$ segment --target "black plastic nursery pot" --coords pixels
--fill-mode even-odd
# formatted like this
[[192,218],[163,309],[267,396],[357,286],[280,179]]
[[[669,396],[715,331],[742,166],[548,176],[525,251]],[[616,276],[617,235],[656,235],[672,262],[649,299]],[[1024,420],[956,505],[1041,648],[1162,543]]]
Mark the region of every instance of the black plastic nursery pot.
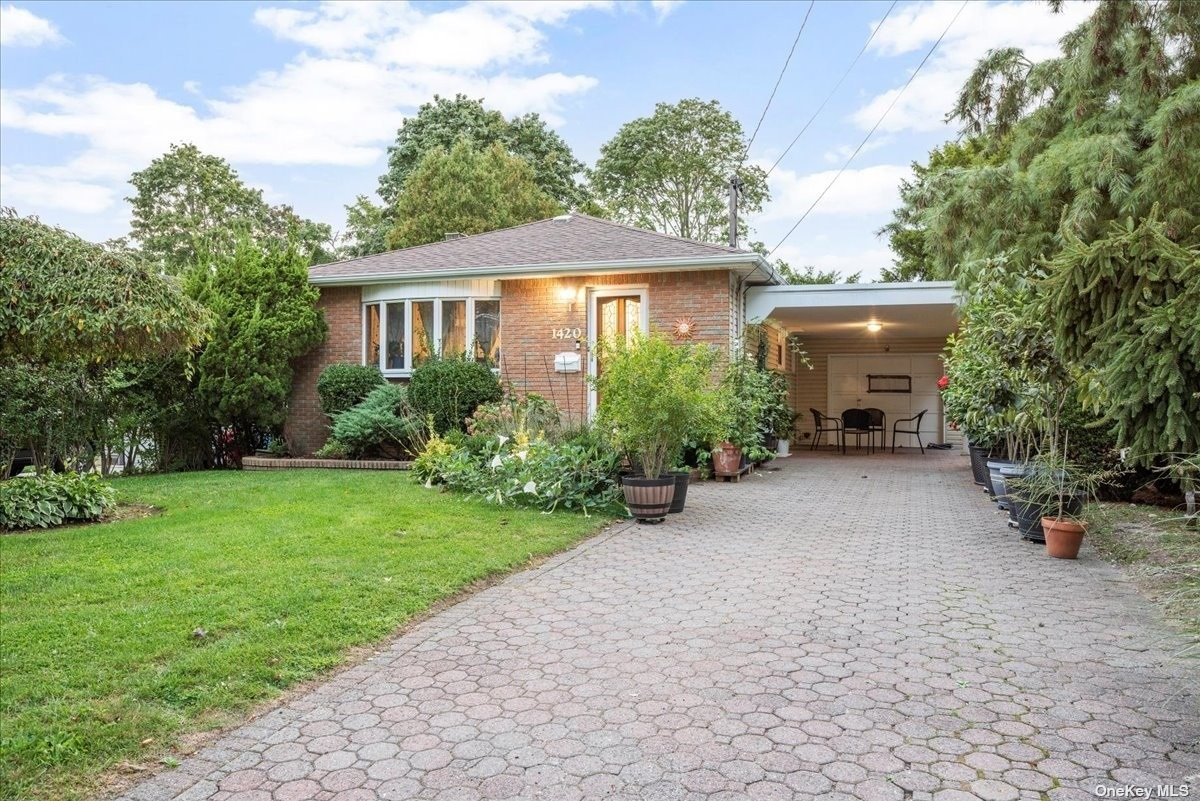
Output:
[[986,469],[985,476],[985,485],[990,495],[997,498],[998,494],[996,487],[996,479],[1000,477],[1000,471],[1001,467],[1009,466],[1014,463],[1009,459],[988,458],[985,462]]
[[669,509],[669,513],[674,514],[681,513],[684,509],[687,492],[691,477],[691,471],[673,471],[668,474],[675,479],[673,499]]
[[653,479],[642,476],[627,476],[622,478],[622,487],[625,499],[631,515],[640,521],[659,522],[669,513],[674,498],[676,478],[670,474]]
[[1028,502],[1017,496],[1010,496],[1011,508],[1011,515],[1017,526],[1021,539],[1039,543],[1045,542],[1041,521],[1043,510],[1040,505]]
[[971,466],[974,482],[979,485],[986,486],[987,468],[986,463],[990,449],[988,448],[975,445],[968,445]]

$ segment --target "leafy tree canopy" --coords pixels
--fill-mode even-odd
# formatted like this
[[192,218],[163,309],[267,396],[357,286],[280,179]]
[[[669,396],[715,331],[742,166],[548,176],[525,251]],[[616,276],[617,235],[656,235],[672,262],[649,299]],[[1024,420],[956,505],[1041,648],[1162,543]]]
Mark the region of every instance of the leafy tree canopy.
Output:
[[396,203],[397,222],[388,234],[387,243],[390,248],[408,247],[442,240],[447,232],[476,234],[551,217],[561,213],[563,208],[537,185],[533,170],[526,161],[510,154],[498,143],[481,150],[475,149],[469,141],[462,139],[449,150],[437,149],[427,154],[409,177]]
[[459,93],[452,99],[436,96],[432,103],[423,104],[416,115],[404,120],[394,143],[388,150],[388,170],[380,179],[379,194],[388,209],[393,207],[398,201],[409,177],[428,154],[438,149],[449,150],[464,138],[475,150],[486,150],[496,144],[527,163],[531,169],[535,184],[563,208],[581,208],[586,202],[586,193],[577,180],[583,168],[565,141],[536,114],[528,114],[508,120],[500,112],[485,108],[482,99],[473,99]]
[[200,262],[233,254],[244,238],[265,245],[293,246],[312,264],[330,260],[331,229],[327,225],[300,218],[288,205],[272,206],[265,202],[261,190],[248,187],[224,159],[202,153],[194,144],[172,145],[169,151],[129,179],[136,193],[127,200],[133,205],[132,236],[145,256],[175,275]]
[[339,258],[356,258],[383,252],[388,249],[387,240],[388,234],[394,222],[387,210],[371,201],[366,195],[359,195],[353,204],[346,206],[347,220],[342,243],[338,253]]
[[[1085,23],[1062,39],[1060,56],[1036,64],[1014,48],[988,52],[967,80],[950,115],[970,138],[949,168],[935,169],[934,159],[904,195],[905,204],[888,230],[919,238],[912,252],[924,253],[924,275],[953,276],[967,297],[983,297],[990,314],[1004,313],[1008,303],[989,287],[1027,281],[1032,292],[1027,314],[1006,332],[1005,340],[1027,351],[1029,341],[1050,341],[1053,351],[1035,364],[1059,362],[1079,381],[1081,400],[1109,426],[1133,459],[1147,463],[1170,453],[1195,454],[1200,448],[1197,362],[1200,288],[1200,6],[1194,3],[1104,0]],[[979,334],[967,320],[962,337]]]
[[195,346],[200,342],[208,319],[203,309],[185,296],[177,282],[148,267],[132,252],[106,249],[31,217],[21,217],[10,207],[0,211],[0,356],[43,362],[83,359],[94,362],[147,358]]
[[244,238],[232,253],[222,256],[210,270],[193,272],[191,290],[211,311],[215,322],[212,335],[199,360],[199,395],[215,423],[231,426],[247,448],[257,446],[261,433],[278,429],[286,419],[292,375],[292,360],[324,340],[327,328],[322,314],[315,306],[319,291],[308,283],[308,259],[295,250],[272,243],[265,248]]
[[[787,262],[781,258],[776,258],[773,263],[773,267],[785,282],[791,285],[814,284],[859,283],[861,279],[861,271],[846,275],[836,270],[820,270],[811,264],[799,269],[794,268]],[[750,248],[754,251],[765,257],[769,255],[766,245],[760,241],[750,242]]]
[[700,241],[724,243],[728,241],[728,183],[733,174],[741,180],[739,230],[746,230],[740,217],[760,211],[769,194],[765,171],[746,162],[746,144],[741,124],[715,100],[707,102],[692,98],[673,104],[659,103],[651,116],[636,119],[624,125],[601,149],[601,154],[591,175],[591,185],[598,201],[617,221]]
[[886,282],[902,282],[924,280],[949,280],[951,276],[932,261],[926,245],[927,228],[921,219],[922,201],[929,196],[931,184],[945,172],[994,163],[997,158],[997,153],[986,153],[987,143],[983,137],[974,137],[962,142],[947,142],[931,151],[926,164],[912,162],[913,180],[901,180],[899,191],[902,204],[894,213],[894,219],[878,231],[879,236],[886,235],[895,257],[893,267],[883,270],[881,278]]
[[1112,222],[1146,218],[1155,202],[1161,206],[1164,231],[1171,240],[1184,245],[1200,243],[1200,6],[1192,3],[1105,0],[1085,23],[1063,39],[1061,56],[1034,64],[1019,49],[992,50],[978,65],[965,84],[951,115],[973,139],[971,163],[926,173],[908,195],[893,225],[903,231],[924,230],[925,269],[929,274],[970,280],[973,265],[1006,253],[1010,264],[1028,266],[1043,258],[1051,258],[1073,237],[1088,243],[1109,234]]

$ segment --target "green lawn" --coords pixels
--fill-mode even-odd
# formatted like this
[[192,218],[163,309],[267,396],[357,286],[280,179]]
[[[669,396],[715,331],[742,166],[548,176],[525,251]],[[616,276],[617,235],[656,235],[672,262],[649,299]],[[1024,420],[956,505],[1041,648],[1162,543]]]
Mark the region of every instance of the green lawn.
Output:
[[84,797],[120,761],[156,758],[182,733],[225,724],[288,686],[339,665],[351,647],[380,640],[413,616],[480,579],[519,567],[533,557],[568,548],[608,521],[604,518],[498,508],[419,487],[407,473],[310,470],[260,473],[224,471],[122,479],[116,482],[123,502],[153,505],[163,513],[141,519],[0,537],[0,797]]

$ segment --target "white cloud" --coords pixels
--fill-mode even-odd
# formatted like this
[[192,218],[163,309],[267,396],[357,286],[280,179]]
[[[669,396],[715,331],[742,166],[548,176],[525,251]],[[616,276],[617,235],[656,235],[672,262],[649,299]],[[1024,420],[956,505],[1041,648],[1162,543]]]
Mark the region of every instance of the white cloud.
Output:
[[594,77],[513,68],[545,61],[543,25],[561,24],[580,9],[609,6],[607,2],[499,3],[421,12],[403,3],[325,3],[313,9],[265,8],[256,10],[253,19],[279,37],[303,45],[304,51],[278,69],[262,72],[246,83],[226,90],[218,97],[204,97],[199,83],[189,82],[184,87],[195,99],[186,103],[166,98],[147,83],[118,83],[99,76],[55,76],[33,87],[0,91],[0,125],[53,137],[79,137],[86,145],[65,163],[51,167],[11,164],[3,179],[6,201],[38,207],[99,210],[118,200],[129,174],[165,151],[171,143],[186,141],[237,164],[316,164],[362,166],[377,160],[406,115],[435,94],[485,97],[489,105],[509,115],[535,111],[557,125],[562,101],[595,87]]
[[0,166],[0,184],[4,187],[5,205],[20,205],[24,211],[25,207],[38,208],[51,208],[86,214],[98,213],[108,208],[114,200],[114,191],[108,187],[73,179],[69,169],[56,167],[18,167],[11,169]]
[[[1094,3],[1068,2],[1061,13],[1054,14],[1045,3],[1011,2],[968,2],[934,54],[880,126],[880,131],[938,131],[947,127],[943,120],[953,104],[962,85],[977,62],[990,48],[1019,47],[1035,62],[1059,54],[1059,39],[1084,21],[1094,11]],[[942,33],[958,11],[960,4],[943,2],[917,2],[899,9],[885,21],[871,45],[871,50],[879,56],[891,57],[925,51]],[[864,130],[872,127],[895,98],[910,73],[905,73],[894,88],[875,96],[852,114],[852,120]]]
[[684,0],[651,0],[650,4],[659,21],[663,20],[684,4]]
[[53,23],[29,11],[10,4],[6,6],[0,6],[0,45],[35,47],[45,44],[58,44],[64,42],[64,38]]
[[[848,144],[839,145],[824,152],[821,156],[825,162],[838,165],[844,164],[849,157],[854,153],[856,145]],[[891,143],[893,137],[877,136],[865,143],[859,151],[858,156],[863,155]]]
[[[898,205],[898,183],[911,175],[911,167],[904,165],[889,165],[885,164],[857,169],[846,169],[813,210],[812,215],[863,215],[890,211]],[[771,182],[772,199],[757,220],[756,224],[779,220],[794,221],[800,218],[837,174],[837,170],[801,174],[779,167],[772,173]]]

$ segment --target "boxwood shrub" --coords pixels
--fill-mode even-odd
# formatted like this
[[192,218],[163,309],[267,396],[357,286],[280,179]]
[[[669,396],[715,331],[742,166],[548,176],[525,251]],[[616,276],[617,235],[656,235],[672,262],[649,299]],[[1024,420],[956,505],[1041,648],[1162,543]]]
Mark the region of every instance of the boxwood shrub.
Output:
[[318,378],[317,391],[322,411],[327,415],[332,417],[355,406],[363,401],[372,390],[386,382],[377,367],[346,363],[340,363],[327,366]]
[[95,474],[57,473],[41,473],[34,475],[24,475],[0,482],[0,528],[8,530],[39,527],[46,528],[74,521],[86,521],[99,519],[115,505],[115,490],[100,480]]
[[428,361],[414,370],[409,386],[409,401],[421,419],[431,419],[437,433],[444,434],[452,430],[466,430],[466,420],[481,404],[499,401],[503,394],[499,380],[487,365],[459,358],[441,358]]

